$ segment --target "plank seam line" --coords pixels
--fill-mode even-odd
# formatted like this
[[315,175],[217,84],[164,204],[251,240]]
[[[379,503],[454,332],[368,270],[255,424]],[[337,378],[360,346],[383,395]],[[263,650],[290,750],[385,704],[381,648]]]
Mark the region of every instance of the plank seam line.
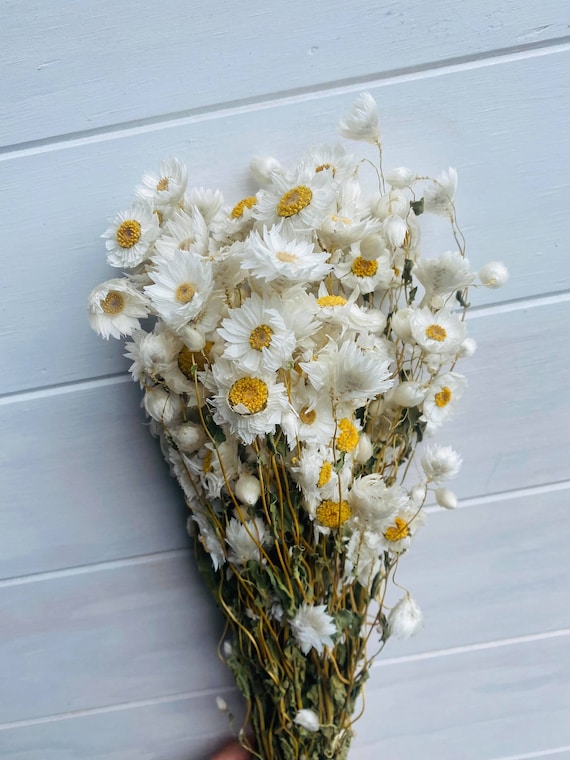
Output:
[[[38,582],[53,580],[70,576],[104,571],[145,564],[153,564],[168,559],[192,555],[192,548],[179,548],[128,557],[80,565],[59,569],[0,579],[0,589],[15,586]],[[461,500],[458,508],[470,507],[521,497],[561,491],[570,489],[570,480],[520,489]],[[424,509],[428,513],[438,513],[442,514],[446,511],[437,506],[429,506]]]
[[506,756],[498,758],[493,758],[493,760],[531,760],[534,758],[538,758],[555,755],[564,752],[570,752],[570,744],[565,746],[521,754]]
[[170,703],[196,698],[211,696],[214,700],[216,696],[237,691],[236,686],[225,686],[189,692],[184,692],[168,695],[92,708],[83,709],[33,718],[1,723],[0,730],[15,729],[64,720],[125,710]]
[[570,301],[570,291],[566,290],[562,291],[537,295],[529,298],[524,297],[489,305],[483,305],[474,307],[467,312],[467,324],[473,319],[511,312],[525,310],[531,308],[554,305]]
[[520,636],[468,645],[465,645],[398,657],[375,661],[372,668],[389,667],[393,665],[399,665],[412,662],[417,662],[439,658],[495,649],[509,646],[513,646],[556,638],[560,638],[570,636],[570,628]]
[[476,54],[456,57],[364,76],[326,82],[307,87],[275,92],[251,98],[229,101],[180,112],[173,112],[143,119],[119,123],[90,130],[83,130],[53,137],[0,147],[0,161],[93,143],[205,121],[234,116],[251,111],[263,110],[346,94],[358,92],[364,87],[378,87],[450,74],[537,57],[570,51],[570,36],[562,36],[554,39],[491,50]]

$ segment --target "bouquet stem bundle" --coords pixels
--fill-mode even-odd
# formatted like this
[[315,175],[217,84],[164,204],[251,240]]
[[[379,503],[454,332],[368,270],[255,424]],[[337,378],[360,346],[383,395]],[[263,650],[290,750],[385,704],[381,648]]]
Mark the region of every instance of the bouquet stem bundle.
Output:
[[[194,536],[200,570],[224,615],[226,627],[220,651],[246,700],[249,731],[240,731],[241,742],[260,760],[316,760],[347,757],[355,721],[363,711],[363,690],[373,659],[390,636],[412,636],[422,624],[421,612],[408,591],[389,610],[386,598],[398,564],[426,519],[423,508],[430,490],[441,507],[456,507],[455,494],[440,484],[458,475],[462,458],[448,446],[426,445],[419,464],[413,460],[423,438],[436,432],[458,403],[467,382],[455,365],[476,349],[464,326],[468,287],[475,283],[456,221],[454,198],[457,176],[453,168],[433,179],[402,168],[384,174],[377,108],[371,96],[363,92],[339,126],[342,136],[375,146],[377,187],[366,195],[359,179],[369,160],[358,160],[339,146],[314,147],[290,170],[272,158],[254,158],[251,169],[261,189],[226,209],[220,192],[187,187],[187,168],[178,160],[163,161],[159,174],[146,173],[130,208],[118,214],[104,235],[109,263],[128,272],[95,288],[88,299],[90,324],[104,337],[126,337],[132,376],[144,389],[144,407],[190,510],[189,529]],[[456,249],[427,260],[420,255],[420,219],[424,212],[448,219]],[[494,261],[478,271],[479,283],[494,288],[507,280],[504,265]]]

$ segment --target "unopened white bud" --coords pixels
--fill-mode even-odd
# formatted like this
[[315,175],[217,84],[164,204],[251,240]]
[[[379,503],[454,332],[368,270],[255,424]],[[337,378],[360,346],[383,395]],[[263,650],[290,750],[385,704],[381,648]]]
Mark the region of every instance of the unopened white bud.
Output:
[[397,603],[391,611],[388,617],[388,625],[389,633],[399,639],[406,639],[412,637],[419,631],[423,624],[423,615],[420,609],[409,593]]
[[408,408],[416,406],[423,401],[426,391],[418,381],[405,381],[389,390],[386,396],[386,400],[395,405]]
[[261,185],[268,184],[271,180],[271,176],[273,172],[282,173],[282,166],[276,158],[269,156],[254,156],[250,163],[250,170],[255,180]]
[[229,658],[233,653],[233,646],[231,642],[227,640],[223,642],[222,649],[224,656],[224,657]]
[[189,350],[195,352],[200,351],[205,347],[206,341],[205,337],[197,330],[189,326],[185,326],[180,332],[180,335],[186,346]]
[[172,431],[173,437],[180,450],[190,453],[195,451],[203,445],[206,441],[207,437],[202,427],[190,422],[182,424]]
[[169,426],[181,413],[181,409],[180,398],[177,394],[171,393],[159,387],[153,387],[145,392],[143,403],[148,414],[155,420]]
[[364,464],[373,456],[373,446],[370,438],[368,434],[363,432],[359,435],[359,440],[354,453],[354,459],[359,464]]
[[397,337],[404,342],[411,342],[413,339],[410,322],[410,318],[413,313],[413,309],[409,307],[404,307],[406,308],[400,309],[393,314],[391,318],[391,328]]
[[408,199],[402,191],[397,189],[393,189],[388,193],[384,195],[378,200],[373,208],[373,213],[381,220],[385,220],[391,215],[396,215],[400,217],[406,217],[410,209]]
[[386,251],[386,242],[384,236],[379,233],[374,233],[363,238],[360,243],[360,253],[361,257],[367,260],[374,260],[380,257]]
[[260,481],[254,476],[246,473],[242,473],[239,478],[235,486],[235,494],[241,502],[249,506],[255,505],[259,499],[261,494]]
[[509,274],[508,270],[502,262],[493,261],[488,263],[479,270],[478,274],[481,284],[492,289],[498,288],[504,285],[509,278]]
[[410,186],[415,179],[416,175],[410,169],[403,167],[398,167],[386,174],[385,179],[393,188],[402,188]]
[[395,248],[400,248],[404,243],[408,229],[406,222],[398,215],[393,214],[388,216],[384,222],[383,231],[386,237]]
[[228,710],[228,706],[226,701],[221,696],[217,696],[216,699],[216,704],[218,709],[222,712],[227,712]]
[[475,340],[470,337],[466,337],[462,342],[456,355],[460,358],[467,358],[472,356],[475,352],[477,348],[477,344]]
[[458,503],[457,497],[454,492],[449,489],[445,488],[437,488],[435,491],[436,500],[439,506],[446,509],[454,509],[457,507]]
[[294,723],[311,732],[318,732],[320,727],[318,715],[313,710],[307,709],[300,709],[297,713],[294,719]]
[[412,508],[418,509],[424,504],[426,497],[427,488],[425,483],[418,483],[410,489],[409,496]]

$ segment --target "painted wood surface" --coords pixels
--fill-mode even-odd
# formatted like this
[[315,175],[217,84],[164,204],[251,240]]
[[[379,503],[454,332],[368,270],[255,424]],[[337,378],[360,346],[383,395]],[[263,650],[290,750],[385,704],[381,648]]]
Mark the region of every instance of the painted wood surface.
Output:
[[570,13],[555,0],[535,4],[527,3],[523,14],[518,0],[506,0],[499,5],[490,2],[470,3],[461,14],[452,0],[429,4],[411,0],[370,3],[365,0],[329,0],[326,5],[290,0],[286,6],[273,6],[257,2],[237,5],[196,0],[188,7],[175,0],[164,0],[159,4],[105,0],[92,4],[63,0],[43,4],[40,0],[5,0],[2,5],[3,51],[5,91],[0,91],[0,145],[8,145],[159,117],[165,114],[202,111],[225,103],[275,97],[277,93],[321,88],[331,82],[368,78],[401,69],[412,70],[428,63],[479,56],[514,46],[527,46],[569,36]]
[[[465,507],[451,514],[435,509],[398,574],[425,609],[426,630],[411,642],[390,642],[373,675],[351,760],[527,760],[547,757],[570,758],[568,503],[568,321],[570,274],[568,265],[570,145],[566,123],[570,105],[570,11],[563,0],[489,2],[331,2],[259,4],[160,3],[5,0],[0,6],[0,211],[4,260],[0,288],[0,504],[0,756],[14,760],[204,760],[230,730],[214,699],[221,693],[239,715],[242,704],[214,650],[221,622],[197,579],[185,529],[186,509],[143,423],[137,391],[126,379],[122,345],[100,341],[87,328],[84,303],[90,286],[110,277],[99,236],[115,211],[126,206],[143,170],[174,154],[187,158],[193,184],[222,188],[229,204],[251,190],[246,168],[253,153],[271,153],[288,162],[316,142],[336,141],[335,124],[360,89],[370,89],[380,104],[387,166],[406,164],[432,174],[451,164],[459,169],[458,211],[474,269],[491,259],[502,259],[512,271],[508,289],[475,293],[470,330],[481,348],[464,366],[470,385],[457,417],[437,437],[461,450],[466,464],[454,486]],[[433,222],[426,230],[425,251],[431,254],[453,247],[442,226]]]
[[[123,347],[116,341],[100,341],[90,330],[85,317],[86,294],[95,285],[118,274],[107,265],[100,236],[115,211],[127,207],[144,168],[155,166],[163,155],[184,155],[192,169],[191,182],[222,188],[229,203],[235,203],[247,190],[247,166],[253,153],[278,153],[282,160],[296,160],[308,146],[324,140],[335,141],[338,117],[347,109],[355,94],[344,92],[290,102],[283,100],[261,109],[244,108],[233,113],[215,113],[145,131],[137,131],[51,146],[48,151],[18,153],[0,164],[0,204],[10,211],[3,242],[6,251],[14,251],[0,287],[3,321],[0,333],[0,353],[12,370],[0,379],[0,392],[5,393],[112,374],[124,370]],[[475,303],[486,304],[565,291],[570,287],[567,242],[570,237],[570,223],[566,208],[570,184],[570,135],[558,129],[570,107],[570,47],[557,52],[455,71],[434,70],[425,77],[411,77],[383,82],[372,88],[382,111],[387,166],[406,164],[434,174],[451,164],[458,167],[460,177],[459,218],[469,242],[468,253],[475,270],[490,260],[502,259],[512,271],[508,291],[481,290],[474,297]],[[426,235],[426,254],[434,255],[455,246],[444,223],[436,219]]]

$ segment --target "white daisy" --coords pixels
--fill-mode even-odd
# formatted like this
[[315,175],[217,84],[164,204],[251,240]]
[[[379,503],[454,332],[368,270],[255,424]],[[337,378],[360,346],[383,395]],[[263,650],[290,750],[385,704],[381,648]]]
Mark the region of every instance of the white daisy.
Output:
[[245,300],[240,307],[230,311],[228,318],[224,319],[218,333],[226,342],[223,357],[238,362],[240,366],[251,372],[262,370],[275,371],[291,358],[295,345],[295,335],[288,329],[282,314],[283,306],[278,296],[272,295],[261,297],[254,293],[251,297]]
[[223,194],[218,190],[213,191],[202,187],[198,188],[194,187],[187,192],[184,196],[183,203],[183,208],[189,210],[195,207],[208,225],[219,212],[223,204]]
[[274,375],[267,373],[249,373],[224,359],[219,359],[212,367],[211,374],[205,375],[205,383],[215,394],[211,400],[214,408],[213,413],[214,421],[221,426],[229,425],[230,435],[239,437],[244,443],[249,444],[258,436],[263,436],[274,432],[289,404],[283,383],[275,383]]
[[295,240],[290,238],[281,227],[273,227],[268,230],[264,227],[262,236],[256,230],[249,236],[242,255],[242,267],[250,271],[255,276],[269,282],[273,282],[279,287],[288,287],[293,284],[321,281],[331,270],[331,265],[327,263],[329,253],[316,251],[312,243],[301,240]]
[[337,632],[337,628],[333,618],[326,611],[326,605],[310,605],[304,602],[291,620],[290,624],[296,643],[304,654],[308,654],[313,647],[319,655],[323,653],[325,647],[333,647],[333,637]]
[[301,167],[294,177],[288,179],[276,173],[272,177],[272,184],[259,191],[256,204],[253,209],[253,216],[266,226],[280,225],[290,234],[295,231],[317,228],[334,201],[335,193],[331,175],[327,172],[315,173],[313,169],[306,167]]
[[273,542],[269,528],[262,518],[256,517],[243,523],[238,519],[232,516],[226,529],[226,540],[231,550],[228,560],[233,564],[244,565],[251,560],[261,562],[263,557],[262,550],[271,546]]
[[376,531],[389,519],[406,506],[408,499],[402,489],[396,485],[387,487],[383,478],[377,472],[354,479],[347,499],[352,509],[354,526],[362,530],[369,530]]
[[237,476],[239,468],[237,441],[229,439],[216,446],[210,441],[194,453],[190,455],[184,455],[183,460],[194,480],[198,480],[201,487],[206,496],[210,501],[219,498],[226,485],[226,480],[230,485]]
[[147,379],[152,383],[159,382],[176,361],[177,356],[183,346],[182,340],[177,336],[168,330],[161,329],[157,326],[150,334],[140,330],[133,334],[133,340],[125,344],[126,351],[125,356],[133,361],[130,370],[133,379],[143,385],[147,384]]
[[449,372],[436,377],[430,385],[426,393],[422,408],[423,408],[422,420],[428,423],[425,431],[430,433],[436,430],[450,414],[454,410],[466,387],[467,381],[465,377],[455,372]]
[[423,622],[423,615],[420,608],[408,592],[392,609],[388,617],[388,630],[389,634],[399,639],[407,639],[414,635],[422,628]]
[[488,263],[479,270],[478,274],[481,284],[487,287],[494,289],[501,287],[506,283],[509,277],[509,273],[507,267],[501,262],[494,261]]
[[333,416],[331,401],[329,395],[319,393],[301,379],[292,385],[291,392],[291,408],[283,414],[281,425],[287,437],[289,446],[292,450],[299,441],[311,446],[330,441],[334,435],[336,425]]
[[451,446],[442,446],[438,444],[433,444],[425,448],[421,458],[421,463],[428,482],[432,482],[436,483],[456,477],[460,470],[462,463],[462,458]]
[[213,566],[216,571],[225,563],[226,558],[224,549],[212,525],[204,515],[198,513],[188,518],[197,524],[199,528],[199,540],[205,550],[210,556]]
[[372,531],[354,531],[345,547],[345,578],[350,584],[355,577],[362,587],[369,588],[373,582],[382,565],[379,555],[382,549],[378,535]]
[[128,209],[117,214],[110,226],[102,236],[106,240],[107,260],[111,266],[122,268],[133,268],[148,258],[155,242],[160,233],[159,220],[150,205],[141,201],[135,204]]
[[394,188],[401,188],[410,187],[417,178],[417,174],[411,170],[405,167],[397,167],[386,173],[385,178],[388,183]]
[[354,246],[346,260],[335,266],[335,274],[342,281],[343,285],[351,290],[357,289],[360,294],[373,293],[378,287],[386,289],[390,286],[394,274],[388,257],[383,255],[375,259],[367,259],[360,255],[358,248]]
[[212,292],[212,272],[211,263],[198,254],[192,252],[180,251],[178,255],[171,259],[157,256],[154,262],[156,268],[149,273],[154,284],[145,288],[145,293],[149,296],[162,319],[175,330],[181,329],[200,313]]
[[193,251],[205,256],[208,249],[208,230],[204,219],[200,213],[190,213],[179,209],[164,225],[162,234],[155,244],[156,251],[162,258],[172,258],[180,251]]
[[135,192],[139,197],[155,206],[174,206],[179,203],[186,189],[188,174],[187,167],[177,159],[167,159],[160,162],[160,172],[145,172],[142,178],[142,185],[138,186]]
[[469,286],[475,280],[475,274],[471,273],[469,261],[457,251],[449,251],[436,258],[432,259],[420,258],[414,266],[413,273],[424,287],[426,292],[426,298],[429,302],[434,296],[445,295]]
[[410,321],[412,336],[420,347],[426,352],[438,354],[455,353],[459,348],[465,336],[466,329],[464,323],[455,315],[446,310],[442,310],[434,314],[427,306],[415,311],[412,315]]
[[336,185],[340,185],[350,176],[356,171],[356,161],[354,156],[346,153],[345,148],[339,144],[333,146],[322,144],[312,148],[305,153],[300,162],[300,166],[307,167],[316,173],[325,172],[329,173]]
[[370,218],[368,204],[363,203],[360,184],[356,177],[351,177],[342,184],[338,191],[335,207],[325,216],[318,229],[318,235],[319,239],[329,251],[347,247],[365,237],[381,230],[383,224],[376,218]]
[[95,331],[106,339],[110,337],[118,338],[131,335],[140,328],[140,320],[149,314],[149,301],[136,288],[131,285],[128,279],[122,278],[117,278],[104,282],[93,289],[88,299],[88,317],[90,325]]
[[425,524],[425,516],[423,512],[411,508],[402,510],[396,515],[389,518],[379,530],[380,539],[382,546],[392,554],[400,554],[408,549],[417,530]]
[[424,211],[452,218],[454,217],[454,207],[453,203],[457,186],[457,182],[458,178],[456,169],[451,167],[446,171],[442,171],[430,184],[426,189],[424,193]]
[[338,128],[341,135],[347,139],[365,141],[376,145],[380,140],[378,109],[375,101],[371,94],[367,92],[363,92],[355,100],[346,116],[339,121]]

